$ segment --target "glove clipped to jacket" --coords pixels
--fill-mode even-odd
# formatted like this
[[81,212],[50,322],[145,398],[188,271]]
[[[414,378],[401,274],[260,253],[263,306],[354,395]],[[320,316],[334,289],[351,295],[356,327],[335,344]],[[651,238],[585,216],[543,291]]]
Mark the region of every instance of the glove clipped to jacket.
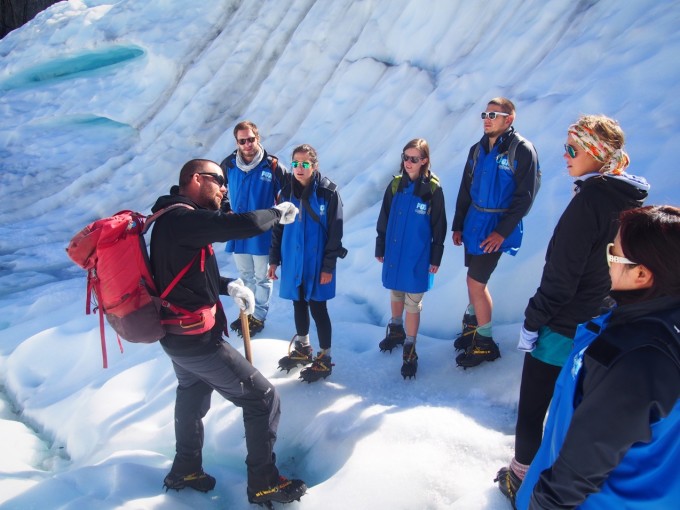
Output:
[[538,331],[530,331],[526,329],[522,326],[518,343],[517,349],[526,352],[532,352],[535,348],[535,344],[538,339]]
[[289,202],[283,202],[276,205],[274,208],[280,211],[281,215],[279,223],[284,225],[292,223],[295,219],[299,211],[297,207],[293,203]]
[[232,297],[239,308],[247,315],[253,314],[255,307],[255,300],[254,293],[248,288],[247,288],[242,280],[239,278],[230,282],[227,287],[228,294]]

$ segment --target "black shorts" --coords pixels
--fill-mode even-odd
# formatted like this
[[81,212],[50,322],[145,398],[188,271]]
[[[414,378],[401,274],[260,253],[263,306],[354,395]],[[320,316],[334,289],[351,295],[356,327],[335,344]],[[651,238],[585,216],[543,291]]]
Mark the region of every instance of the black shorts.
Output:
[[472,255],[465,252],[465,265],[468,269],[467,276],[480,283],[486,284],[495,269],[502,254],[501,250],[497,252],[479,255]]

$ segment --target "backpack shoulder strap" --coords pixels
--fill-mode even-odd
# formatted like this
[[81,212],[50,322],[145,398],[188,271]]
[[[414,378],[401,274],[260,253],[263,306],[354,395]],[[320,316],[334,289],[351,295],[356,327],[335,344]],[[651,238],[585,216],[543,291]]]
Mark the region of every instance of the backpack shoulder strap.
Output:
[[480,150],[480,143],[482,142],[477,142],[479,143],[475,144],[472,159],[472,163],[470,168],[469,175],[472,176],[475,170],[476,164],[479,156]]
[[393,196],[395,195],[399,187],[402,177],[401,173],[400,175],[393,176],[393,179],[391,183],[391,191]]
[[517,133],[515,135],[511,141],[508,150],[508,162],[510,163],[511,169],[514,174],[517,166],[516,153],[517,146],[523,141],[526,140]]
[[322,189],[326,189],[330,191],[331,192],[335,192],[337,188],[337,184],[336,184],[327,177],[323,176],[317,188],[317,191]]
[[153,223],[161,216],[172,209],[181,208],[195,209],[194,207],[188,204],[182,203],[176,203],[168,206],[160,210],[153,214],[146,217],[145,221],[144,226],[141,233],[143,235],[147,232]]
[[276,156],[268,155],[267,160],[272,171],[273,172],[275,172],[278,166],[278,159]]

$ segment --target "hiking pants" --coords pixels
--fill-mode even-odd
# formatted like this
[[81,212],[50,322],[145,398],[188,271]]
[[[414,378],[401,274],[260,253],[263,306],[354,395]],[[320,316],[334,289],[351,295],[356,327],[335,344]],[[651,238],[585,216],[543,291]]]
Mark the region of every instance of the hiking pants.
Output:
[[203,419],[210,407],[210,401],[213,390],[237,406],[242,408],[247,452],[246,462],[248,475],[248,488],[257,491],[278,484],[279,474],[275,464],[275,455],[273,451],[280,414],[280,401],[274,386],[251,365],[239,352],[226,342],[222,341],[214,352],[193,356],[181,356],[169,353],[178,381],[175,410],[176,455],[172,470],[181,474],[188,474],[202,469],[202,450],[204,438]]
[[515,440],[515,459],[521,464],[530,465],[541,444],[543,432],[543,425],[561,367],[545,363],[537,359],[529,353],[525,353],[520,390]]

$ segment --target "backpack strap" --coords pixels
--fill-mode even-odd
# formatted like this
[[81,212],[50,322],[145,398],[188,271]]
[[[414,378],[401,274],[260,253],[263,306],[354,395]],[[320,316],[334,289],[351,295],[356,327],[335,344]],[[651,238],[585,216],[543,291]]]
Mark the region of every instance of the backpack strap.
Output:
[[[424,202],[429,202],[437,188],[440,187],[440,182],[438,177],[434,173],[430,172],[430,177],[429,181],[430,189],[428,192],[420,197]],[[392,196],[394,196],[398,190],[403,175],[398,175],[393,177],[391,184],[391,188]]]

